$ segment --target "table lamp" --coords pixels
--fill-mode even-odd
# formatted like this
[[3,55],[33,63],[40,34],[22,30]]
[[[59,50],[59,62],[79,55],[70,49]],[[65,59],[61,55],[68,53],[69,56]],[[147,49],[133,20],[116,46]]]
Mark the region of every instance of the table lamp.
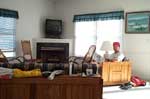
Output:
[[110,41],[105,41],[102,43],[101,50],[104,50],[105,52],[104,56],[105,60],[108,60],[109,59],[109,55],[108,51],[112,51],[113,49],[112,45]]

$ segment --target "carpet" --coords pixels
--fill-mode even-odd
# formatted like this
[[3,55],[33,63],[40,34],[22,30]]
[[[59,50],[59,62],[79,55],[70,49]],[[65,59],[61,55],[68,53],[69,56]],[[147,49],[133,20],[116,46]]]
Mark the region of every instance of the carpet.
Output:
[[150,84],[145,85],[147,86],[133,87],[131,89],[125,90],[120,89],[119,86],[104,87],[103,88],[103,99],[150,99]]

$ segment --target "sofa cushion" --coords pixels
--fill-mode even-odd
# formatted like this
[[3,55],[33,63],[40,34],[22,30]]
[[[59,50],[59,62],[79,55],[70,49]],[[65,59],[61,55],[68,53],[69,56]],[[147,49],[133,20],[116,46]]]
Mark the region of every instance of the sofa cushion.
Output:
[[[60,70],[64,70],[65,72],[65,74],[69,74],[69,64],[67,63],[38,63],[34,62],[36,63],[26,63],[22,64],[20,63],[16,64],[18,63],[10,64],[0,63],[0,67],[10,68],[14,69],[17,68],[23,70],[28,70],[39,69],[43,72],[44,71],[49,71]],[[83,72],[87,73],[86,72],[86,68],[90,67],[89,66],[89,64],[85,64],[87,63],[83,64],[83,67],[81,65],[73,64],[73,74],[80,73],[82,72],[82,67],[83,69]],[[93,69],[93,73],[96,74],[97,68],[96,64],[90,64],[91,68]]]

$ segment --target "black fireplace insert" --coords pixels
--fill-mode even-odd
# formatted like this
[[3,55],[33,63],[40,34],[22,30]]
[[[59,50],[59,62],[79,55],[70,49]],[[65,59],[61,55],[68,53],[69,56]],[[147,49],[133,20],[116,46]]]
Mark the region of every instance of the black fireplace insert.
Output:
[[47,43],[43,42],[45,43],[41,42],[43,43],[39,42],[41,43],[37,43],[37,49],[36,54],[37,52],[36,56],[37,54],[37,59],[41,59],[43,61],[41,62],[52,63],[63,63],[68,62],[69,52],[69,43],[49,43],[45,42]]

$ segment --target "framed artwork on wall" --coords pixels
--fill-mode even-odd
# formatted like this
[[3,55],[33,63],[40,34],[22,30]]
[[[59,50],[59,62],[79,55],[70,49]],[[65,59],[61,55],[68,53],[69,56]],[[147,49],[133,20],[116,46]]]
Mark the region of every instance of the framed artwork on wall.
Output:
[[128,33],[135,34],[133,33],[137,34],[140,33],[138,34],[146,33],[150,33],[150,11],[141,11],[139,12],[130,12],[126,13],[126,18],[125,22],[126,20],[125,25],[125,32]]

